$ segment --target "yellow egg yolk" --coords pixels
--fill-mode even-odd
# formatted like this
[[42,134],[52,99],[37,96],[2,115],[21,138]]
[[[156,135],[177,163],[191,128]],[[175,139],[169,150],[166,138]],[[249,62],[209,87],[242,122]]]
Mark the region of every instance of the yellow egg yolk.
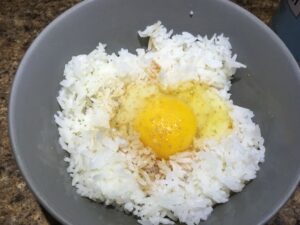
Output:
[[197,130],[197,123],[196,118],[191,108],[184,102],[174,97],[163,95],[154,97],[148,100],[137,115],[134,121],[134,128],[140,134],[140,139],[145,145],[149,147],[161,158],[167,158],[171,155],[187,149],[191,145]]

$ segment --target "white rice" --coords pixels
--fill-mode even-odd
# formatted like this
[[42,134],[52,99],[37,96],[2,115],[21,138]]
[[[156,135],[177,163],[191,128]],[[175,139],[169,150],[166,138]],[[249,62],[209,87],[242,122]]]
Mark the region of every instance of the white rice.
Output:
[[[122,206],[124,210],[139,217],[139,222],[144,225],[171,224],[178,220],[189,225],[197,224],[202,220],[206,220],[216,203],[223,203],[229,200],[231,192],[238,192],[242,190],[246,182],[255,178],[259,167],[259,163],[264,161],[264,154],[265,150],[259,127],[250,120],[254,115],[250,110],[233,105],[228,92],[231,86],[230,79],[237,69],[245,66],[236,61],[236,55],[232,55],[230,40],[222,35],[215,35],[211,38],[196,36],[186,32],[174,35],[158,22],[138,33],[142,37],[150,37],[148,50],[137,49],[135,55],[122,48],[117,54],[108,55],[105,51],[105,45],[100,43],[96,49],[89,54],[76,56],[66,65],[59,95],[57,99],[61,107],[61,111],[57,112],[55,119],[58,126],[60,137],[59,141],[63,149],[70,154],[65,160],[69,163],[68,171],[72,178],[72,185],[76,187],[78,193],[91,199],[109,204]],[[230,103],[231,107],[230,113],[234,126],[233,132],[219,142],[210,139],[200,141],[193,143],[199,151],[178,153],[167,160],[155,160],[147,148],[143,147],[136,137],[132,137],[131,141],[111,135],[110,119],[118,106],[118,98],[124,94],[124,82],[148,79],[146,71],[150,66],[153,60],[159,64],[161,68],[158,80],[164,85],[173,85],[183,81],[193,80],[208,84],[217,89],[220,95]],[[157,163],[159,170],[159,174],[153,178],[143,168],[152,166]]]

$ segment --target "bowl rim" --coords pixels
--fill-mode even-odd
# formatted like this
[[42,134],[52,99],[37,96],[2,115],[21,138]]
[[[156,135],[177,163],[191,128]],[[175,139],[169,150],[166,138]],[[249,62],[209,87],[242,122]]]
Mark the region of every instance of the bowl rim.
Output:
[[[82,7],[96,0],[86,0],[78,3],[63,12],[42,29],[41,33],[35,38],[25,53],[19,65],[14,77],[10,92],[8,110],[8,127],[10,143],[12,148],[13,155],[17,163],[19,169],[27,185],[38,201],[53,217],[63,224],[68,225],[73,225],[68,221],[66,220],[62,214],[56,210],[54,206],[49,205],[48,201],[37,188],[37,187],[33,185],[32,178],[29,171],[25,169],[25,165],[19,153],[19,149],[15,136],[16,130],[14,126],[15,122],[15,104],[18,87],[20,84],[20,78],[31,54],[35,49],[38,43],[56,24],[60,23],[61,20]],[[225,4],[234,10],[238,11],[254,22],[258,26],[265,30],[268,34],[278,45],[285,52],[288,59],[292,64],[291,70],[293,70],[300,81],[300,69],[295,59],[287,47],[272,29],[250,12],[235,3],[231,1],[214,0],[221,4]],[[259,224],[262,225],[269,221],[273,215],[275,215],[279,210],[287,201],[294,192],[300,181],[300,165],[298,169],[299,170],[298,177],[291,181],[289,191],[282,196],[279,204],[274,207],[268,214],[266,214]]]

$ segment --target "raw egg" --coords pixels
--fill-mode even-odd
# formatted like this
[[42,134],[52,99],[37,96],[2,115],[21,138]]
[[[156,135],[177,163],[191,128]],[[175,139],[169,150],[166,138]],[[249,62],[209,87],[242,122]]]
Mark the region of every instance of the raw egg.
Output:
[[173,154],[187,149],[191,144],[196,133],[196,118],[191,108],[185,103],[177,98],[165,95],[157,96],[148,100],[137,115],[134,121],[134,129],[140,134],[140,138],[143,143],[153,149],[158,156],[162,158],[167,158]]
[[232,129],[232,120],[230,116],[228,103],[221,97],[215,89],[209,86],[195,82],[186,82],[174,87],[164,87],[156,83],[138,82],[127,86],[126,93],[120,100],[120,105],[111,122],[113,127],[124,137],[137,133],[142,143],[147,147],[151,148],[158,157],[166,159],[172,155],[185,150],[193,150],[193,140],[211,138],[217,141],[221,138],[229,134]]

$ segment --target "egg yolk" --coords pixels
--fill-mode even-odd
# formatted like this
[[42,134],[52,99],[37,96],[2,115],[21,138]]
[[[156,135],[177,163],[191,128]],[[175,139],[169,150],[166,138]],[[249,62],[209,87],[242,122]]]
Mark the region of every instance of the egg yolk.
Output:
[[196,133],[197,125],[196,118],[191,108],[184,102],[174,97],[162,95],[154,97],[148,100],[137,115],[134,121],[134,129],[140,134],[140,139],[145,145],[149,147],[161,158],[168,158],[169,156],[178,152],[186,150],[191,144]]

